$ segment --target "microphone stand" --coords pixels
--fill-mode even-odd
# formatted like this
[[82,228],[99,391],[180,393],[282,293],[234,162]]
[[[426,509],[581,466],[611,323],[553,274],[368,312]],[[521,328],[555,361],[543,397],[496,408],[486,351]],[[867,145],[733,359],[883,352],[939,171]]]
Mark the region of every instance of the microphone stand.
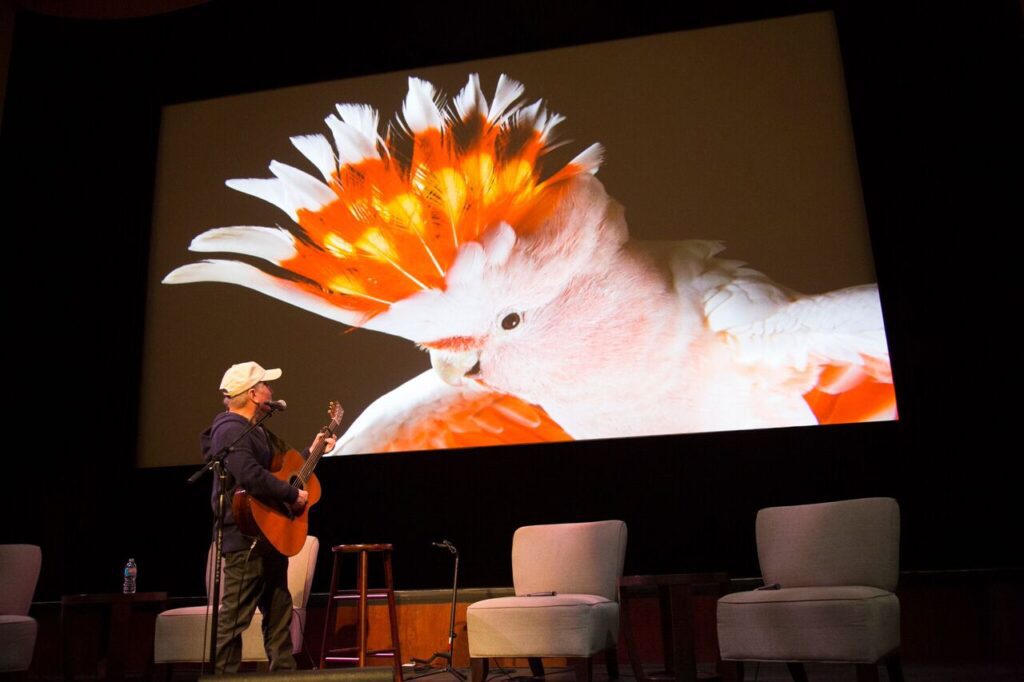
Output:
[[238,443],[273,414],[273,410],[262,412],[257,421],[253,422],[231,443],[213,455],[208,463],[204,465],[188,479],[187,484],[194,484],[209,471],[213,472],[218,482],[218,494],[214,540],[215,552],[212,595],[210,596],[211,618],[211,633],[209,647],[209,658],[211,665],[216,671],[217,643],[217,635],[219,627],[219,611],[221,588],[221,574],[223,557],[222,546],[223,528],[226,509],[226,485],[227,475],[223,461]]
[[421,674],[403,678],[408,681],[442,673],[450,673],[459,679],[465,681],[467,676],[452,666],[453,659],[454,643],[456,637],[455,628],[458,576],[459,554],[457,548],[446,539],[441,543],[430,543],[434,546],[447,549],[454,557],[454,570],[448,641],[448,652],[436,652],[428,659],[421,659],[413,657],[412,660],[415,664],[414,671],[430,666],[435,660],[440,659],[445,661],[444,667],[430,670]]

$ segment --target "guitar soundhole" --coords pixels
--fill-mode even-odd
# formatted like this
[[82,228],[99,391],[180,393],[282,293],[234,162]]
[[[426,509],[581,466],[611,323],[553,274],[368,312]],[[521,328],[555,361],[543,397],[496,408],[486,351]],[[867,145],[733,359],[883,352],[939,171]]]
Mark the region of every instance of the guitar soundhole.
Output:
[[289,479],[289,484],[299,489],[303,489],[304,485],[298,476],[291,476]]

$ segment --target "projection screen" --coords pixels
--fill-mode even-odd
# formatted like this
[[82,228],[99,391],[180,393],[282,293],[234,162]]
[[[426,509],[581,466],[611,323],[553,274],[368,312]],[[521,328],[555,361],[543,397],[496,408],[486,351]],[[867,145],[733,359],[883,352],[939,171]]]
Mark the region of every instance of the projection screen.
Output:
[[[198,433],[222,406],[217,384],[230,364],[251,360],[284,370],[273,389],[291,404],[271,427],[299,448],[327,421],[322,406],[337,398],[346,408],[346,454],[894,419],[896,410],[837,40],[831,13],[819,13],[419,69],[167,106],[162,116],[149,276],[138,465],[161,466],[196,462]],[[380,113],[375,129],[368,108],[335,107],[347,103],[367,105]]]

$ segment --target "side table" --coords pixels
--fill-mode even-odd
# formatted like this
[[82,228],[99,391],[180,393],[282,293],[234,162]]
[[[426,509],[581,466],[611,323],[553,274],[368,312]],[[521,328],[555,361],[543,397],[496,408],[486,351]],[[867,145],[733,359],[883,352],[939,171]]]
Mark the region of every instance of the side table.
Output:
[[[62,668],[65,681],[73,680],[74,674],[70,653],[70,622],[72,611],[94,609],[102,611],[101,640],[101,650],[97,679],[124,680],[124,663],[129,646],[138,640],[138,634],[132,627],[132,616],[135,611],[145,611],[151,614],[154,622],[156,613],[166,608],[167,592],[139,592],[132,594],[121,593],[65,595],[61,598],[61,614],[60,619]],[[147,679],[151,676],[153,661],[153,638],[151,630],[144,646],[146,665],[144,675]]]
[[[627,650],[637,682],[648,682],[652,680],[674,680],[678,682],[697,682],[693,596],[704,595],[717,597],[728,592],[729,580],[727,572],[706,573],[624,576],[619,580],[621,608]],[[646,673],[640,660],[635,631],[630,614],[630,602],[633,598],[654,595],[658,597],[665,670],[661,673]]]

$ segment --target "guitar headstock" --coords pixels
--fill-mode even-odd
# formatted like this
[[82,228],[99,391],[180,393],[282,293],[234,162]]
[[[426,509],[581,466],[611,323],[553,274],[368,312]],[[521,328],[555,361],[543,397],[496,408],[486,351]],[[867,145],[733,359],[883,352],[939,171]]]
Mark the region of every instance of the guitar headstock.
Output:
[[333,400],[329,402],[327,413],[331,420],[330,425],[326,428],[333,434],[335,434],[342,420],[344,414],[344,410],[340,404],[336,401]]

